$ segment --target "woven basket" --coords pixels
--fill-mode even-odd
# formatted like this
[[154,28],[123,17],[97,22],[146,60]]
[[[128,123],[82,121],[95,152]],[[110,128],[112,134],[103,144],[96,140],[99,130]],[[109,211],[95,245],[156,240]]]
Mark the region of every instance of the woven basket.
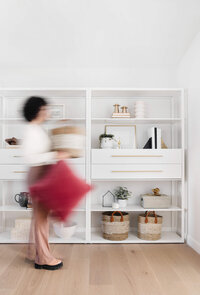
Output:
[[108,240],[118,241],[127,239],[128,238],[129,226],[129,214],[125,212],[115,211],[113,212],[103,212],[102,215],[103,223],[102,221],[103,227],[103,238],[107,239]]
[[147,212],[146,210],[145,214],[139,215],[138,218],[138,236],[140,239],[147,240],[157,240],[161,238],[162,222],[162,216],[160,216],[156,215],[155,211],[151,211]]
[[52,150],[57,151],[65,151],[69,153],[72,158],[82,157],[83,156],[85,139],[84,130],[81,128],[73,126],[63,126],[65,127],[60,127],[52,130]]

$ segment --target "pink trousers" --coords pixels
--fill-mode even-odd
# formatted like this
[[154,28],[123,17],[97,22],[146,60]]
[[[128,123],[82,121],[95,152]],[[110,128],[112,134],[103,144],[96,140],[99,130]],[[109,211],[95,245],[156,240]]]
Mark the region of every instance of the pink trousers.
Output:
[[[35,263],[40,264],[50,264],[54,258],[50,252],[50,249],[48,241],[49,235],[49,219],[48,221],[49,212],[43,208],[41,204],[33,199],[33,212],[30,233],[28,251],[28,258],[35,261]],[[46,170],[47,166],[39,166],[35,167],[31,167],[28,176],[28,185],[32,184],[42,177]]]

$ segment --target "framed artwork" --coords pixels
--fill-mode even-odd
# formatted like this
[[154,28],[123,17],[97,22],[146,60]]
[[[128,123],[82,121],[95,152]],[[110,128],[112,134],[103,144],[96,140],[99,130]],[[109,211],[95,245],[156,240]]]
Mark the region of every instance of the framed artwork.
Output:
[[51,119],[60,119],[64,118],[64,111],[65,105],[63,104],[53,104],[49,106],[50,116]]
[[126,149],[137,148],[136,145],[136,125],[106,125],[105,128],[105,133],[108,134],[113,134],[116,141],[116,146],[118,146],[118,148],[122,148]]

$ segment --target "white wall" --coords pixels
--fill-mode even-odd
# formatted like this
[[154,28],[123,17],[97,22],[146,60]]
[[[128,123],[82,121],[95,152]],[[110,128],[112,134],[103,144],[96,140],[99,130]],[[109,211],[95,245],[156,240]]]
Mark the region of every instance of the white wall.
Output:
[[65,69],[61,68],[16,68],[0,69],[0,87],[65,87],[137,87],[176,87],[176,67],[168,67],[164,68],[160,67],[139,67],[137,68],[69,68]]
[[193,41],[190,47],[181,62],[178,71],[178,75],[180,86],[183,87],[188,88],[188,165],[187,169],[188,173],[188,244],[200,253],[200,31]]
[[41,87],[60,87],[102,86],[133,87],[176,87],[175,74],[177,65],[188,46],[200,28],[200,0],[194,0],[81,0],[0,0],[0,86],[17,87]]

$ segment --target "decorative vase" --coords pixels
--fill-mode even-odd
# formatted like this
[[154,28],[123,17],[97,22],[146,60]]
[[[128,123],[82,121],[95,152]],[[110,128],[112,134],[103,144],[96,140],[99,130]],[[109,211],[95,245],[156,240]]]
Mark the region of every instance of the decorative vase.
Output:
[[125,199],[118,199],[118,203],[120,208],[125,208],[127,205],[127,200]]

